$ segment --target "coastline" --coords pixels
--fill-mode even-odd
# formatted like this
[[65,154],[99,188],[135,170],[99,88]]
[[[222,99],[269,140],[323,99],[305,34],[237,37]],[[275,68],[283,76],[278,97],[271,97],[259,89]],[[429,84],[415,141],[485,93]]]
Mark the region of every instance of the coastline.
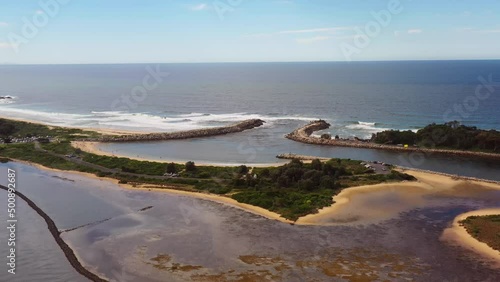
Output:
[[485,209],[473,211],[461,214],[455,217],[451,226],[443,231],[440,240],[450,243],[454,245],[457,245],[474,252],[490,262],[492,262],[494,267],[500,269],[500,252],[492,248],[485,243],[478,240],[468,233],[464,226],[460,225],[460,221],[465,219],[470,216],[480,216],[496,214],[500,214],[500,208],[492,208],[488,209]]
[[73,129],[77,129],[89,131],[93,131],[106,135],[117,135],[115,136],[121,135],[144,134],[149,132],[134,131],[128,130],[122,130],[107,128],[82,127],[68,126],[64,126],[54,125],[34,120],[27,119],[7,116],[3,115],[0,112],[0,118],[10,120],[22,122],[32,123],[35,124],[44,125],[50,128],[59,127]]
[[464,157],[478,157],[486,159],[491,159],[500,160],[500,154],[472,151],[455,150],[422,148],[412,147],[400,147],[392,145],[386,145],[360,141],[348,140],[324,139],[310,136],[313,132],[326,129],[331,126],[323,120],[317,120],[309,123],[301,127],[286,135],[286,138],[298,142],[307,144],[333,146],[343,147],[362,148],[380,150],[396,151],[401,152],[418,152],[430,154],[454,155]]

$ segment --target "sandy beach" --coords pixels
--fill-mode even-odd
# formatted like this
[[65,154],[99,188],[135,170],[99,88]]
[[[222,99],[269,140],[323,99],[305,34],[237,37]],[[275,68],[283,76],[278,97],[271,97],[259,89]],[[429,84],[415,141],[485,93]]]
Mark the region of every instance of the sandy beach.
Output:
[[469,212],[461,214],[455,218],[453,222],[451,227],[445,229],[440,239],[451,244],[460,246],[464,248],[472,251],[482,256],[488,261],[493,262],[493,266],[500,269],[500,252],[492,248],[485,243],[479,241],[473,237],[466,231],[465,227],[461,226],[459,222],[465,219],[470,216],[482,216],[487,215],[500,214],[500,208],[492,208],[490,209],[485,209],[474,211]]
[[[337,223],[327,223],[327,220],[334,216],[347,219],[355,217],[357,223],[364,222],[368,223],[396,217],[401,212],[406,211],[423,206],[425,202],[424,197],[428,195],[451,195],[463,197],[468,197],[473,194],[475,189],[491,189],[500,190],[500,185],[487,182],[456,179],[448,176],[430,173],[412,170],[404,170],[404,172],[414,176],[419,180],[415,182],[387,183],[347,188],[337,195],[332,198],[336,202],[328,207],[321,209],[318,213],[305,216],[298,219],[296,224],[312,225],[323,224],[346,224],[345,220]],[[386,196],[386,195],[399,197],[399,201],[405,203],[400,205],[389,205],[382,209],[374,210],[367,206],[365,202],[356,201],[360,196],[373,198]]]

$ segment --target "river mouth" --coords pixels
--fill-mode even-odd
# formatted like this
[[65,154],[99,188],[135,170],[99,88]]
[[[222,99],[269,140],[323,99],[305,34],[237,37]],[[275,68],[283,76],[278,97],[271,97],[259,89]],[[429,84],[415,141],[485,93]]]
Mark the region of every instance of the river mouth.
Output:
[[[478,187],[474,183],[456,186],[454,190],[444,190],[435,194],[423,194],[417,190],[383,190],[351,195],[349,203],[338,210],[344,212],[324,220],[333,221],[335,225],[319,226],[292,225],[269,219],[235,208],[210,201],[166,193],[130,190],[126,190],[106,181],[85,178],[77,174],[46,171],[18,163],[0,164],[1,171],[13,166],[19,171],[21,191],[47,212],[61,229],[69,229],[89,223],[95,223],[62,234],[62,238],[74,249],[82,264],[95,273],[116,281],[228,281],[238,279],[245,281],[270,281],[393,280],[413,279],[421,281],[468,280],[495,281],[499,274],[479,260],[476,254],[441,241],[440,236],[457,215],[472,210],[498,206],[500,195],[499,191]],[[37,278],[51,277],[48,272]],[[39,232],[47,232],[43,227]],[[65,202],[65,206],[57,207]]]

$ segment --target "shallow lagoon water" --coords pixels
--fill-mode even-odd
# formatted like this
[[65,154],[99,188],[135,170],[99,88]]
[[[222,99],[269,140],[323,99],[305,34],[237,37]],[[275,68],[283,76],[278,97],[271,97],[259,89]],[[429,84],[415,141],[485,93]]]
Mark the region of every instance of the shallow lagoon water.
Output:
[[[422,198],[422,204],[409,210],[401,209],[399,214],[373,223],[352,222],[333,226],[296,226],[266,219],[239,209],[204,200],[157,192],[125,190],[109,182],[86,178],[76,174],[44,171],[26,165],[9,163],[0,166],[3,173],[7,166],[17,168],[20,189],[50,215],[61,229],[70,228],[112,217],[110,220],[63,233],[63,237],[73,248],[86,267],[114,281],[222,281],[245,278],[251,281],[325,281],[361,278],[399,280],[410,278],[420,281],[466,281],[498,281],[499,274],[479,261],[477,255],[440,241],[439,237],[455,216],[464,212],[485,207],[498,206],[500,194],[489,190],[471,192],[467,191]],[[64,265],[64,257],[55,244],[46,241],[46,245],[54,253],[46,263],[57,262],[58,273],[49,268],[37,268],[19,281],[65,281],[59,277],[71,277],[75,275],[68,263]],[[397,193],[358,198],[354,206],[367,205],[367,212],[382,210],[391,205],[405,204]],[[35,232],[22,232],[34,242],[52,239],[45,226],[29,219],[30,210],[21,209],[19,215]],[[30,267],[46,257],[26,253],[23,264]],[[66,203],[73,203],[63,209],[57,206]],[[73,281],[85,281],[80,278],[67,278]],[[138,211],[147,206],[154,207],[144,211]],[[31,247],[36,252],[36,244]]]
[[260,164],[286,162],[275,157],[279,154],[289,153],[332,158],[347,158],[361,160],[375,160],[402,166],[473,177],[495,180],[500,180],[500,162],[496,160],[483,160],[476,158],[467,158],[434,154],[402,154],[398,152],[358,148],[323,146],[304,144],[286,139],[285,134],[306,123],[295,123],[294,126],[280,128],[278,133],[273,133],[278,130],[264,127],[230,135],[186,140],[175,140],[158,142],[134,143],[106,143],[98,145],[99,149],[112,154],[128,156],[132,158],[137,157],[161,161],[175,161],[184,162],[189,160],[203,163],[228,164]]

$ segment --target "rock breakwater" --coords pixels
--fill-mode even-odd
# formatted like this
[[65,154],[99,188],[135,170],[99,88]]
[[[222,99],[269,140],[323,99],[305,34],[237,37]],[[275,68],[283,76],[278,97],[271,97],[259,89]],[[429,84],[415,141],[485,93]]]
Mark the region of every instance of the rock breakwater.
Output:
[[117,136],[105,136],[95,139],[85,139],[79,141],[108,142],[135,142],[156,141],[194,138],[214,136],[240,132],[262,126],[265,122],[259,119],[250,119],[226,126],[210,128],[168,133],[159,133],[137,134]]
[[414,147],[406,147],[391,145],[377,144],[372,142],[360,140],[348,140],[328,139],[313,137],[310,135],[316,131],[330,128],[330,124],[323,120],[319,120],[317,121],[313,121],[301,127],[286,135],[288,139],[308,144],[323,145],[346,147],[377,149],[404,152],[421,152],[427,154],[436,154],[453,155],[465,157],[477,157],[489,159],[495,159],[500,160],[500,154],[483,152],[469,151],[438,149]]

